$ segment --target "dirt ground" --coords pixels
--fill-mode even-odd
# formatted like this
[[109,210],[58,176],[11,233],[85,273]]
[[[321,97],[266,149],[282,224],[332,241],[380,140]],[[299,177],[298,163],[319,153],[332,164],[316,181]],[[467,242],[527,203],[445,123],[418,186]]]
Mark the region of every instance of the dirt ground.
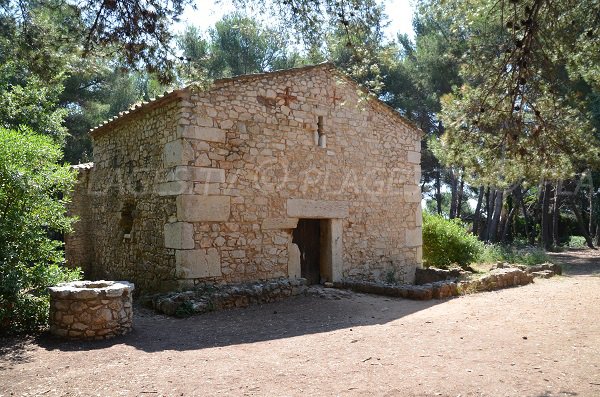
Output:
[[172,319],[137,308],[134,332],[125,337],[100,343],[66,343],[44,336],[33,339],[0,339],[0,396],[90,396],[259,396],[338,396],[600,396],[600,254],[591,250],[556,254],[556,259],[568,265],[566,276],[543,280],[527,286],[439,301],[419,302],[343,292],[323,297],[299,297],[280,303],[215,313],[184,319]]

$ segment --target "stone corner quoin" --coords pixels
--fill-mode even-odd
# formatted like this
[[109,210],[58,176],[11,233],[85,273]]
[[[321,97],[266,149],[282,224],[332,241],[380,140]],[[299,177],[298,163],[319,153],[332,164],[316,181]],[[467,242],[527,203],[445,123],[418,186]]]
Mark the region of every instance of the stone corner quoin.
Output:
[[73,233],[65,238],[68,262],[84,267],[88,276],[107,275],[112,278],[133,280],[140,290],[149,292],[200,281],[235,283],[269,279],[305,277],[303,268],[313,268],[315,282],[348,279],[378,281],[393,273],[402,282],[413,283],[415,268],[421,266],[420,132],[380,102],[359,97],[356,85],[327,65],[220,80],[207,90],[182,89],[133,111],[93,133],[95,165],[79,180],[69,212],[80,217]]

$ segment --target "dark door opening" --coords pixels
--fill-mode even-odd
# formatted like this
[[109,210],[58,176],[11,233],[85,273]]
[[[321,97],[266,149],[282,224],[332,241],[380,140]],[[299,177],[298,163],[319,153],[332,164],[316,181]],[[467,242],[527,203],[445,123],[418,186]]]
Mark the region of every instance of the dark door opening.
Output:
[[295,230],[293,232],[293,241],[298,247],[300,251],[301,273],[301,277],[307,279],[308,284],[318,284],[321,280],[321,248],[320,244],[321,238],[321,224],[320,219],[300,219]]

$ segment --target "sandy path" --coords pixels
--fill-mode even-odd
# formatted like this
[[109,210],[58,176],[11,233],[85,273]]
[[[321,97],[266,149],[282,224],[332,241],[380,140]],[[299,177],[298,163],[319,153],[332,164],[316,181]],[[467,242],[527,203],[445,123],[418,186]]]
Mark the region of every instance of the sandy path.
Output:
[[477,396],[600,396],[600,255],[586,251],[560,255],[557,259],[571,263],[569,276],[537,281],[533,285],[439,301],[419,302],[356,294],[341,299],[310,297],[294,298],[282,303],[216,313],[180,320],[160,316],[138,309],[134,333],[111,342],[91,343],[63,343],[44,337],[33,340],[0,339],[0,395],[55,395],[146,396],[279,395]]

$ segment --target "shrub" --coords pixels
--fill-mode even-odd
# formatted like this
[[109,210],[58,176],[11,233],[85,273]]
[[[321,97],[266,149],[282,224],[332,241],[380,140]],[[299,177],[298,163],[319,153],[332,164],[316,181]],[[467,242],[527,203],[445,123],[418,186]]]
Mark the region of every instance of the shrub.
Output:
[[467,232],[461,223],[457,220],[448,220],[440,216],[423,213],[423,257],[427,266],[433,266],[445,268],[452,264],[457,264],[464,267],[477,260],[482,250],[482,243],[474,236]]
[[26,132],[19,132],[0,128],[0,333],[31,331],[46,326],[48,314],[48,300],[47,287],[63,281],[70,281],[80,277],[80,271],[63,268],[64,258],[61,248],[62,243],[49,237],[51,233],[69,231],[72,220],[65,215],[65,203],[75,180],[75,175],[68,165],[59,165],[58,161],[61,157],[60,147],[48,137]]
[[569,248],[587,248],[587,244],[585,238],[582,236],[570,236],[567,244]]

